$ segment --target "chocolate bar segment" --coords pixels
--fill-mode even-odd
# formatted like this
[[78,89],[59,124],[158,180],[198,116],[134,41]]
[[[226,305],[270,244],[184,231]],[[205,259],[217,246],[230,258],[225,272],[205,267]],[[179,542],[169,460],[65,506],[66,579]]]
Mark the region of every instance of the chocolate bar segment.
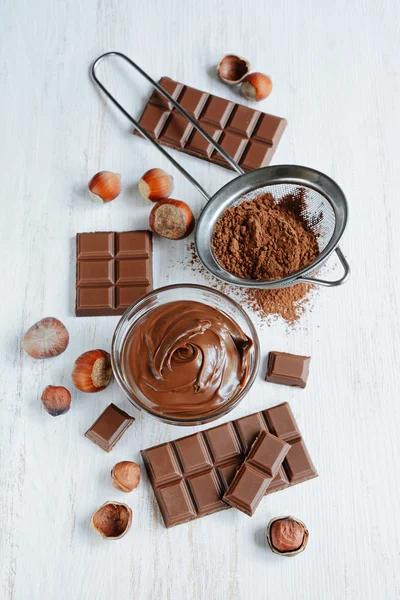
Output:
[[131,426],[135,419],[112,403],[103,411],[103,412],[88,430],[86,431],[85,436],[105,451],[110,452],[127,429]]
[[[260,480],[260,466],[269,461],[268,467],[271,474],[273,469],[276,473],[260,495],[268,494],[318,476],[310,457],[289,405],[285,403],[269,409],[166,443],[148,449],[141,452],[147,472],[162,514],[166,528],[230,508],[223,500],[223,496],[230,486],[250,449],[261,432],[266,432],[269,439],[275,436],[279,439],[280,448],[287,448],[288,452],[279,468],[279,459],[265,458],[257,445],[253,446],[252,462],[248,463],[246,469],[245,490],[250,479],[248,474],[256,473],[257,477],[252,478],[253,483]],[[253,500],[252,509],[256,506]]]
[[[286,120],[202,91],[172,80],[164,76],[159,83],[174,99],[194,117],[213,139],[219,143],[246,172],[269,164],[287,124]],[[155,90],[149,100],[138,122],[150,135],[164,145],[219,165],[231,168],[227,162],[201,134],[173,106]],[[135,135],[142,135],[138,132],[134,131]]]
[[252,516],[270,484],[271,484],[291,446],[282,440],[266,431],[262,430],[250,450],[243,463],[235,475],[229,487],[223,497],[223,501],[247,514],[247,515]]
[[281,352],[274,351],[269,353],[267,371],[265,379],[266,381],[279,384],[299,387],[304,388],[306,387],[309,371],[310,357],[297,355]]
[[129,306],[146,294],[152,289],[152,234],[148,231],[130,231],[121,233],[107,232],[81,233],[76,237],[77,251],[76,282],[76,305],[75,312],[76,316],[97,316],[122,315]]

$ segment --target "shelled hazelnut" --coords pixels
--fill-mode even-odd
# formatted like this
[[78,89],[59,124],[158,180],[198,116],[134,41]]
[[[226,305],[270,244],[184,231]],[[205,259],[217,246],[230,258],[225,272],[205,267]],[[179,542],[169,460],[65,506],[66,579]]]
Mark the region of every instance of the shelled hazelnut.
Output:
[[44,390],[41,396],[41,400],[43,404],[46,411],[52,416],[59,416],[69,411],[71,403],[71,394],[65,387],[61,386],[56,386],[48,385]]
[[140,468],[137,463],[129,461],[121,461],[114,466],[111,472],[111,476],[112,482],[115,488],[123,492],[128,493],[137,488],[140,482]]
[[305,524],[301,521],[291,516],[285,517],[277,517],[272,519],[269,523],[267,529],[267,541],[272,551],[277,554],[291,557],[303,552],[307,545],[309,534]]

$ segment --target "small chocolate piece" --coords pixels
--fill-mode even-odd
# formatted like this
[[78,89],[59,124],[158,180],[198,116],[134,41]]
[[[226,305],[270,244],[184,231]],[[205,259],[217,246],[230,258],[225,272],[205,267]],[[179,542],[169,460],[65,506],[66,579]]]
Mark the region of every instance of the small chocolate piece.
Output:
[[252,516],[280,467],[291,446],[282,440],[266,431],[262,431],[254,443],[240,468],[236,473],[232,482],[223,497],[223,501],[247,514],[247,515]]
[[271,351],[269,355],[266,377],[265,378],[266,381],[279,384],[304,388],[306,387],[309,371],[309,366],[311,357],[297,355],[281,352]]
[[[259,111],[207,93],[174,81],[164,76],[159,83],[177,102],[199,121],[201,125],[213,139],[219,143],[246,172],[269,164],[287,124],[285,119],[264,113]],[[165,99],[155,90],[149,100],[138,122],[150,135],[164,145],[230,169],[231,167],[225,160],[201,134]],[[135,131],[135,135],[142,135]]]
[[105,451],[110,452],[127,429],[131,426],[135,419],[112,403],[103,411],[103,412],[88,430],[86,431],[85,436]]
[[108,232],[78,233],[76,239],[77,252],[76,281],[76,305],[75,312],[76,316],[98,316],[121,315],[136,301],[152,290],[152,233],[148,231],[129,231],[120,233]]
[[[232,508],[222,500],[245,456],[261,431],[268,432],[291,446],[275,476],[264,492],[266,495],[318,476],[307,450],[288,403],[285,403],[188,436],[141,451],[142,457],[166,527],[171,527],[210,514]],[[254,450],[253,464],[261,462],[258,453]]]

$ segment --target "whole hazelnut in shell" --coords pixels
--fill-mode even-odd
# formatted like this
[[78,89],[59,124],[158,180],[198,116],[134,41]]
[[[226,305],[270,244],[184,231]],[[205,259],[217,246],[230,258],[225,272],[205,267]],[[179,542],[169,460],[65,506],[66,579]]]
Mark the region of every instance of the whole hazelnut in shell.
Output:
[[123,492],[128,493],[137,488],[140,482],[140,468],[137,463],[129,461],[121,461],[114,466],[111,472],[111,476],[112,482],[115,488]]
[[112,372],[111,361],[109,353],[100,349],[95,349],[84,353],[76,359],[74,368],[72,374],[72,380],[76,388],[85,393],[92,393],[100,391],[106,388],[110,382],[112,377]]
[[94,513],[91,519],[91,525],[96,532],[104,539],[114,540],[119,539],[125,535],[130,529],[132,521],[132,510],[126,504],[115,502],[106,502]]
[[309,534],[307,529],[304,523],[298,519],[291,516],[273,518],[269,523],[267,529],[267,541],[272,551],[277,554],[291,557],[303,552],[307,545]]

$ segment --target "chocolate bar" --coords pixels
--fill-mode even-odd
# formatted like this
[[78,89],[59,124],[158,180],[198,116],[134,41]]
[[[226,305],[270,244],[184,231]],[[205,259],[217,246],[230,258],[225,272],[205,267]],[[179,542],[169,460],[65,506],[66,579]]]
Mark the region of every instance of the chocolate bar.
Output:
[[101,414],[91,427],[86,431],[85,436],[105,451],[110,452],[128,428],[131,426],[135,419],[112,403],[101,413]]
[[274,351],[269,353],[267,371],[265,379],[266,381],[279,384],[304,388],[306,387],[309,371],[310,357],[309,357]]
[[230,508],[222,499],[251,446],[261,431],[267,431],[288,443],[291,447],[275,477],[266,490],[266,495],[318,476],[288,403],[284,403],[274,407],[179,439],[143,450],[141,454],[166,527],[170,527]]
[[242,464],[236,473],[231,483],[223,497],[223,501],[240,510],[249,516],[253,515],[262,498],[265,494],[269,485],[271,484],[291,446],[282,440],[266,431],[261,431]]
[[76,281],[76,305],[75,312],[76,316],[98,316],[121,315],[136,301],[152,290],[152,234],[148,231],[129,231],[120,233],[108,232],[78,233],[76,239],[77,252]]
[[[164,76],[159,83],[188,113],[198,120],[200,124],[207,132],[246,172],[269,164],[287,124],[286,120],[207,93],[175,81]],[[167,99],[163,98],[159,92],[154,90],[138,122],[151,136],[166,146],[228,168],[232,168],[221,155],[186,118],[177,111]],[[140,132],[134,131],[135,134],[141,136]]]

